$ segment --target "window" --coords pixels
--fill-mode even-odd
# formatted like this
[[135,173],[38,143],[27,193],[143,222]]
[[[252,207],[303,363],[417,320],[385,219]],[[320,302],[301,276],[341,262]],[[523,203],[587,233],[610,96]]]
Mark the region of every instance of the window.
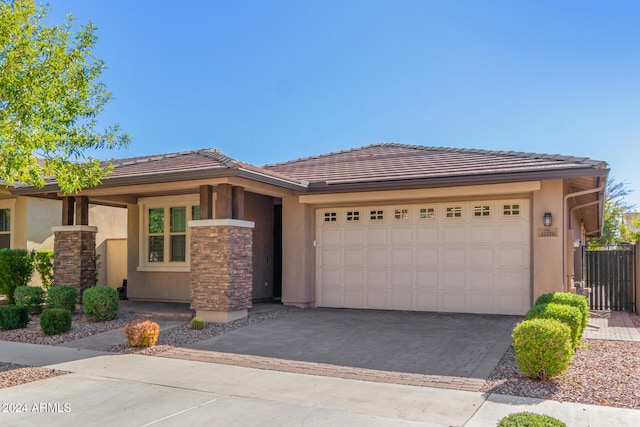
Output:
[[324,215],[324,222],[336,222],[337,220],[337,213],[335,212],[325,212]]
[[370,213],[370,220],[373,221],[380,221],[384,220],[384,211],[382,210],[371,210]]
[[394,219],[397,220],[408,220],[409,218],[409,213],[408,209],[395,209],[394,212]]
[[473,216],[477,218],[482,217],[490,217],[491,213],[490,206],[488,205],[478,205],[473,207]]
[[140,256],[141,264],[138,268],[144,271],[188,271],[190,258],[189,252],[190,240],[190,231],[188,225],[189,220],[200,220],[199,196],[172,196],[141,199],[141,240]]
[[360,212],[358,211],[348,211],[347,214],[346,218],[347,222],[356,222],[360,221]]
[[419,218],[422,219],[436,219],[436,209],[433,207],[427,207],[423,208],[419,208]]
[[445,211],[446,215],[445,214],[446,218],[462,218],[462,206],[456,206],[452,207],[447,207]]
[[0,248],[10,248],[11,242],[10,213],[10,209],[0,209]]
[[503,204],[503,216],[520,216],[521,212],[521,208],[520,204]]

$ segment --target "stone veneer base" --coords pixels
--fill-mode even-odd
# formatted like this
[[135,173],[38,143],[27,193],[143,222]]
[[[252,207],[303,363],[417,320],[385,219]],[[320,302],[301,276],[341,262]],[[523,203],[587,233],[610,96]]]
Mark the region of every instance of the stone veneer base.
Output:
[[247,308],[242,310],[230,311],[218,311],[200,310],[196,310],[196,317],[202,318],[205,322],[220,323],[229,323],[241,319],[248,317],[248,312]]

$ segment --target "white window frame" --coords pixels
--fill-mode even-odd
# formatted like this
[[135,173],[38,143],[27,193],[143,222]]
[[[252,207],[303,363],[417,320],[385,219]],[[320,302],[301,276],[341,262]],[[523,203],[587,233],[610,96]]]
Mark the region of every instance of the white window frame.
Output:
[[[149,272],[190,272],[190,253],[191,231],[187,223],[191,220],[192,210],[192,206],[200,206],[199,194],[188,194],[190,195],[167,196],[142,198],[138,199],[139,213],[139,264],[136,271]],[[170,247],[171,243],[170,222],[170,207],[186,207],[187,214],[186,223],[185,262],[170,261]],[[148,230],[149,220],[148,216],[149,209],[154,209],[157,208],[165,208],[164,227],[164,246],[165,260],[161,262],[149,262],[148,258],[149,244],[149,235]]]
[[[501,201],[499,207],[500,205],[500,215],[502,219],[519,219],[524,218],[524,201],[507,200],[509,201]],[[513,214],[513,205],[517,205],[519,206],[517,214]],[[509,205],[509,214],[505,214],[505,208],[504,210],[505,205]]]
[[0,234],[9,234],[10,238],[10,244],[9,248],[14,250],[15,246],[14,238],[15,232],[16,212],[15,214],[16,198],[12,199],[0,200],[0,209],[8,209],[10,217],[9,232],[0,232]]
[[[438,209],[436,205],[418,205],[416,211],[416,217],[418,221],[438,221]],[[429,215],[431,214],[433,215],[430,218]],[[430,209],[433,212],[429,212]],[[424,213],[422,211],[424,208]],[[422,215],[424,214],[424,218]]]
[[[494,215],[493,214],[494,209],[492,204],[488,202],[483,202],[479,203],[471,203],[471,209],[470,217],[475,220],[488,219],[492,219]],[[484,212],[488,212],[488,214],[484,216]],[[475,215],[479,211],[480,215]],[[483,208],[489,208],[485,211]],[[480,208],[478,211],[476,208]]]

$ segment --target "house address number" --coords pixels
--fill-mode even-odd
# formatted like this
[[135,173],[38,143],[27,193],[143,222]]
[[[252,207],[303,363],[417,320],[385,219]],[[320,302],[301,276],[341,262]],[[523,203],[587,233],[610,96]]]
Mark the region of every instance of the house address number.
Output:
[[558,233],[557,228],[542,228],[538,229],[538,237],[557,237]]

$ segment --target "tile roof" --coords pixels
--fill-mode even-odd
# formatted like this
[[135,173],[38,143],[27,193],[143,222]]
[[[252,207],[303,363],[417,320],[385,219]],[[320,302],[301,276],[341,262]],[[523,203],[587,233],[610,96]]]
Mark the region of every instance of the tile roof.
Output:
[[406,145],[393,143],[380,143],[359,148],[320,155],[264,166],[265,169],[289,176],[293,179],[307,181],[313,185],[331,185],[384,182],[404,180],[474,177],[530,173],[537,174],[554,173],[584,170],[598,171],[606,168],[606,163],[582,157],[502,151]]

